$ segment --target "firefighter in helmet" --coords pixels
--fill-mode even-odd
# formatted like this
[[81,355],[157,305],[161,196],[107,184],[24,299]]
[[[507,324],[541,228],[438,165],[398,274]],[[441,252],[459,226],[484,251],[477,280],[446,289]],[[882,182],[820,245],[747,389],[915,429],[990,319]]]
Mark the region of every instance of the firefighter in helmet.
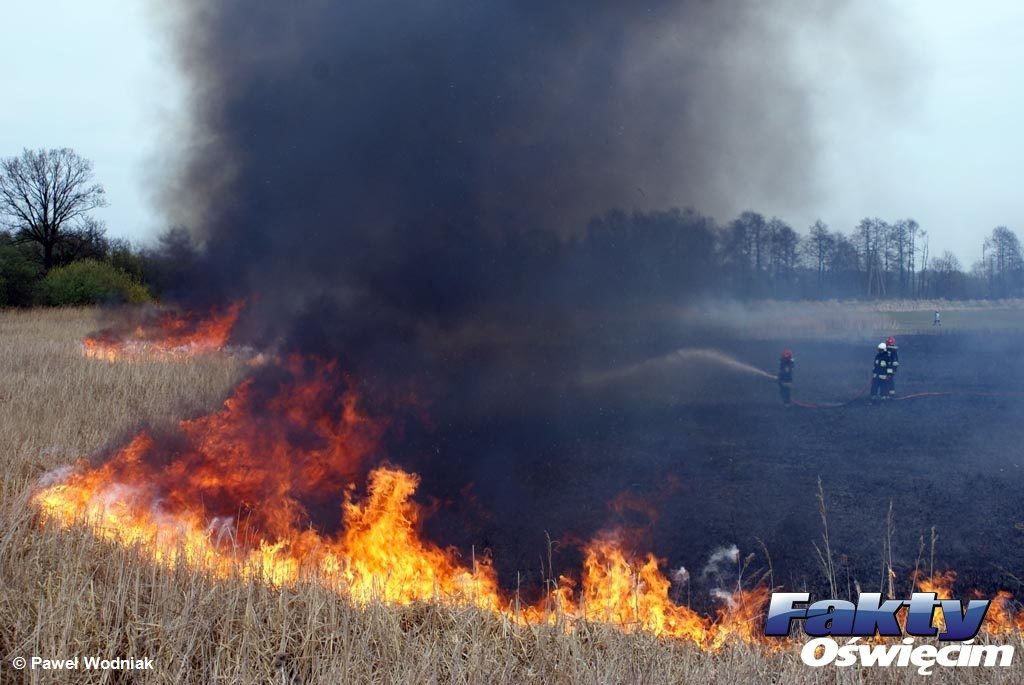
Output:
[[898,350],[894,336],[889,336],[886,340],[886,349],[889,355],[888,365],[889,371],[889,375],[887,387],[887,393],[890,399],[894,398],[896,393],[895,386],[895,375],[899,369]]
[[777,375],[780,393],[780,396],[785,406],[791,406],[791,396],[793,380],[793,372],[795,364],[792,351],[787,349],[782,352],[780,359],[778,375]]
[[874,360],[871,388],[871,401],[876,402],[888,398],[888,384],[890,375],[889,356],[886,344],[887,343],[883,342],[878,345],[876,354]]

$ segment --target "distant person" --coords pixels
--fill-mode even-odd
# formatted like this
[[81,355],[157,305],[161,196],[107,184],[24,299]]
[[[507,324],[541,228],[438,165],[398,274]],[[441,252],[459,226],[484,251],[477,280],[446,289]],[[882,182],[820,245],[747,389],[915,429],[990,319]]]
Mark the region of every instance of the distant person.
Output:
[[793,372],[795,364],[792,351],[787,349],[782,352],[779,365],[778,377],[778,381],[780,392],[780,396],[785,406],[791,406],[791,396],[793,380]]
[[890,374],[889,363],[889,356],[886,344],[887,343],[883,342],[878,345],[873,368],[871,388],[871,401],[876,402],[880,401],[888,397],[888,382]]
[[885,342],[887,351],[889,355],[888,365],[889,375],[887,386],[887,393],[890,399],[894,398],[896,393],[895,386],[895,377],[899,368],[898,351],[895,338],[890,335]]
[[933,324],[933,326],[941,326],[941,315],[940,313],[937,309],[934,313]]

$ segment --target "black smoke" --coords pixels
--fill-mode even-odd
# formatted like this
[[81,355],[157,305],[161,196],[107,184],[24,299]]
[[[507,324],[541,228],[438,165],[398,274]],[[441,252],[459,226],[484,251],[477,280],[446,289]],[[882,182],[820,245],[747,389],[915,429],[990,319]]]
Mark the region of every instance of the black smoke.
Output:
[[[592,528],[604,502],[629,483],[618,470],[573,462],[584,450],[598,455],[633,429],[623,419],[595,413],[574,381],[583,365],[613,366],[687,345],[684,332],[655,329],[623,291],[680,302],[706,288],[715,223],[686,205],[721,213],[771,197],[796,205],[814,193],[819,141],[804,60],[816,58],[796,48],[807,35],[842,42],[845,3],[753,2],[738,0],[540,0],[298,0],[291,2],[178,0],[172,11],[177,54],[189,88],[189,121],[179,135],[179,162],[165,195],[169,218],[190,228],[204,247],[188,300],[250,299],[241,335],[260,346],[277,345],[337,358],[364,383],[385,388],[402,378],[429,402],[434,428],[404,433],[427,491],[456,499],[467,482],[487,483],[487,508],[523,535],[523,543],[474,531],[458,543],[506,544],[495,556],[518,565],[516,554],[535,551],[547,524]],[[548,481],[594,478],[596,502],[564,504],[541,498]],[[635,261],[622,235],[650,239]]]
[[[189,87],[189,123],[180,135],[180,166],[166,192],[168,213],[204,241],[206,261],[195,297],[259,296],[254,334],[265,338],[310,333],[355,357],[381,345],[400,344],[484,317],[509,323],[508,302],[527,300],[532,312],[599,284],[604,274],[573,280],[588,264],[565,264],[564,241],[582,235],[590,219],[614,208],[658,210],[687,204],[713,210],[771,195],[798,200],[813,192],[817,139],[796,39],[809,32],[841,34],[842,7],[812,10],[802,4],[655,0],[635,3],[572,0],[559,2],[303,0],[295,3],[181,0],[173,10],[177,54]],[[682,273],[701,269],[684,254],[674,266]]]

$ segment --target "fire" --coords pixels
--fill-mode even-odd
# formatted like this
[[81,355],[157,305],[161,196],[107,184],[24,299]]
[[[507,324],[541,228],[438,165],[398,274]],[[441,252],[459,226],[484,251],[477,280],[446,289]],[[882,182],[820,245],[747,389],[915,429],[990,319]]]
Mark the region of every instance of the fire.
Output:
[[[418,537],[419,508],[411,499],[418,482],[416,475],[381,466],[369,472],[366,499],[357,502],[351,494],[356,480],[375,454],[384,426],[363,413],[352,390],[338,391],[346,383],[333,364],[311,365],[302,359],[290,359],[284,379],[244,382],[217,413],[180,422],[179,435],[160,441],[148,432],[141,433],[99,467],[91,468],[85,463],[35,495],[45,517],[66,526],[82,520],[101,538],[136,546],[159,563],[185,563],[221,577],[236,573],[281,584],[312,577],[343,588],[355,601],[381,600],[398,603],[440,598],[498,609],[497,580],[485,559],[470,570],[462,569],[454,554]],[[342,509],[322,527],[340,526],[342,533],[330,536],[311,527],[311,509],[324,510],[343,499]]]
[[227,346],[232,332],[245,302],[238,301],[221,310],[214,310],[202,316],[194,312],[163,312],[153,321],[140,324],[130,331],[109,328],[87,336],[82,340],[82,352],[88,358],[109,361],[148,359],[168,361],[179,361],[220,352]]
[[711,622],[688,607],[675,604],[669,597],[670,581],[660,570],[658,560],[650,553],[634,559],[628,558],[617,532],[595,538],[586,546],[581,593],[578,605],[568,607],[570,612],[595,621],[613,623],[630,630],[646,630],[655,634],[688,639],[698,644],[704,644]]
[[[937,599],[951,599],[953,588],[957,575],[955,571],[948,570],[943,572],[934,572],[931,576],[927,576],[922,572],[916,572],[915,577],[915,584],[920,592],[936,593]],[[945,629],[944,617],[942,612],[937,609],[933,611],[933,624],[940,631]],[[901,613],[901,620],[905,620],[905,615]]]
[[[1018,632],[1024,633],[1024,611],[1014,611],[1014,601],[1012,593],[1000,589],[992,599],[981,630],[991,636],[1006,636]],[[916,580],[917,588],[922,592],[935,592],[937,599],[953,599],[953,588],[957,575],[955,571],[948,570],[943,572],[936,572],[930,576],[919,574]],[[936,611],[937,619],[935,624],[941,631],[945,627],[941,612]],[[974,592],[978,598],[983,598],[982,593]]]
[[358,602],[376,598],[402,604],[431,599],[439,599],[469,604],[496,611],[501,607],[496,575],[486,558],[469,570],[459,564],[453,552],[442,549],[420,538],[418,530],[419,508],[410,500],[419,481],[416,476],[395,468],[378,468],[371,474],[368,499],[362,503],[347,501],[344,506],[345,531],[336,547],[336,557],[349,595]]
[[1012,608],[1013,594],[1002,590],[997,593],[990,606],[983,625],[983,630],[991,635],[998,636],[1010,635],[1018,631],[1024,632],[1024,613],[1018,613],[1015,622]]
[[[583,567],[577,580],[564,577],[537,604],[524,606],[501,590],[496,573],[487,555],[465,558],[424,538],[420,530],[424,512],[414,499],[419,477],[384,462],[380,453],[388,423],[369,414],[352,381],[334,365],[292,356],[245,380],[215,413],[182,421],[171,436],[144,431],[96,465],[85,461],[49,475],[33,498],[44,519],[60,526],[86,525],[96,537],[130,547],[160,565],[189,567],[216,577],[241,577],[280,586],[300,581],[321,583],[361,605],[375,600],[400,605],[428,601],[478,607],[519,623],[546,623],[571,629],[580,621],[614,624],[627,632],[642,631],[690,642],[704,650],[717,651],[731,643],[767,643],[758,636],[769,588],[715,590],[723,604],[714,616],[706,616],[677,601],[663,562],[650,553],[634,553],[623,530],[606,531],[585,545]],[[1007,593],[995,602],[985,629],[997,636],[1023,628]],[[950,597],[955,573],[916,578],[919,589]],[[688,576],[682,569],[673,577],[684,583]]]
[[[97,466],[84,461],[52,474],[33,498],[45,519],[64,527],[83,523],[99,538],[130,546],[157,563],[171,566],[183,564],[218,577],[240,576],[279,585],[305,580],[320,582],[359,603],[378,601],[400,604],[431,600],[480,607],[524,624],[563,620],[568,630],[578,620],[613,623],[628,631],[642,630],[716,649],[732,640],[752,641],[767,591],[732,593],[716,620],[671,600],[671,584],[654,555],[628,553],[619,533],[600,535],[587,545],[578,596],[567,578],[535,606],[521,606],[501,592],[494,569],[486,555],[469,561],[429,541],[419,534],[423,511],[413,499],[419,480],[417,475],[380,463],[379,447],[387,424],[366,414],[350,381],[333,364],[293,358],[243,382],[216,413],[182,421],[173,436],[143,431]],[[365,492],[358,494],[358,484],[365,475]]]
[[926,592],[935,593],[938,599],[951,599],[953,586],[957,575],[955,571],[946,571],[942,572],[936,572],[929,577],[919,573],[916,579],[916,585],[921,592]]
[[750,643],[757,639],[755,630],[759,625],[762,610],[769,597],[768,589],[722,593],[725,604],[719,611],[717,621],[702,615],[687,606],[676,603],[670,597],[671,580],[662,573],[660,561],[651,553],[630,558],[625,551],[618,530],[592,540],[586,547],[579,605],[571,608],[572,613],[592,620],[616,624],[628,630],[642,630],[661,636],[685,639],[705,648],[717,650],[734,640]]

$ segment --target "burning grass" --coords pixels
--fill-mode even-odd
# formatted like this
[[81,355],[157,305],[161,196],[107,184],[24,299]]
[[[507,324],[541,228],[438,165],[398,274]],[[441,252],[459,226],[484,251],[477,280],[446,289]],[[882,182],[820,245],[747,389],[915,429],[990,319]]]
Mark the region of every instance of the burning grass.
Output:
[[82,352],[87,358],[108,361],[188,361],[222,352],[228,349],[232,332],[244,305],[240,300],[222,308],[203,312],[187,310],[142,310],[141,320],[133,325],[122,324],[91,333],[82,338]]
[[[739,639],[761,607],[757,596],[733,598],[738,606],[711,621],[669,600],[669,584],[655,556],[630,554],[613,534],[590,542],[580,576],[550,593],[560,606],[523,607],[499,592],[485,559],[467,566],[419,536],[412,474],[379,465],[339,512],[345,523],[335,535],[312,533],[294,507],[307,480],[332,482],[344,491],[356,471],[369,466],[382,425],[362,412],[356,395],[327,393],[322,382],[337,370],[291,368],[301,387],[257,397],[261,390],[244,383],[226,405],[220,401],[245,373],[242,364],[229,359],[172,367],[163,364],[97,365],[82,359],[74,343],[91,324],[91,312],[55,311],[36,313],[11,312],[0,315],[2,395],[13,410],[0,429],[6,476],[0,504],[0,655],[143,654],[159,665],[145,682],[789,682],[816,682],[819,675],[802,665],[793,650],[770,651]],[[290,473],[275,473],[274,482],[290,484],[271,512],[247,511],[248,526],[225,527],[220,538],[209,529],[210,521],[230,514],[221,505],[265,487],[266,465],[243,461],[267,439],[250,433],[252,410],[276,401],[279,414],[316,432]],[[110,444],[122,446],[99,469],[81,464],[37,497],[55,525],[41,527],[30,499],[39,476]],[[202,416],[179,424],[187,468],[152,456],[153,438],[184,415]],[[408,582],[376,584],[398,556],[421,565],[408,578],[429,578],[428,588]],[[248,477],[222,484],[210,461],[226,454],[242,460]],[[968,674],[936,672],[933,682],[983,682],[1000,674],[981,671]],[[110,492],[110,487],[161,483],[162,492]],[[865,679],[897,683],[904,674],[876,671]],[[142,422],[154,425],[154,431],[118,439]],[[167,496],[185,483],[194,500]],[[260,418],[265,431],[287,431]],[[325,414],[308,414],[308,407],[329,407]],[[681,636],[678,640],[656,638],[651,632]],[[103,500],[120,506],[89,508]]]
[[[574,578],[564,578],[538,605],[526,606],[501,592],[494,569],[485,557],[464,566],[455,554],[420,536],[423,513],[413,500],[418,476],[382,463],[380,444],[385,422],[366,415],[348,379],[332,363],[297,357],[242,382],[217,412],[180,422],[174,434],[139,433],[97,466],[84,462],[48,473],[32,500],[46,519],[66,528],[81,523],[101,538],[137,548],[162,566],[182,564],[221,579],[234,575],[279,586],[316,581],[361,605],[374,601],[400,605],[430,601],[485,609],[520,624],[575,622],[586,619],[686,640],[715,652],[731,641],[753,641],[767,590],[726,592],[724,607],[714,621],[670,599],[670,583],[655,556],[631,552],[622,533],[612,532],[588,542],[577,593]],[[342,503],[340,520],[311,525],[309,511]],[[352,495],[369,467],[365,497]],[[322,530],[338,527],[334,535]]]

